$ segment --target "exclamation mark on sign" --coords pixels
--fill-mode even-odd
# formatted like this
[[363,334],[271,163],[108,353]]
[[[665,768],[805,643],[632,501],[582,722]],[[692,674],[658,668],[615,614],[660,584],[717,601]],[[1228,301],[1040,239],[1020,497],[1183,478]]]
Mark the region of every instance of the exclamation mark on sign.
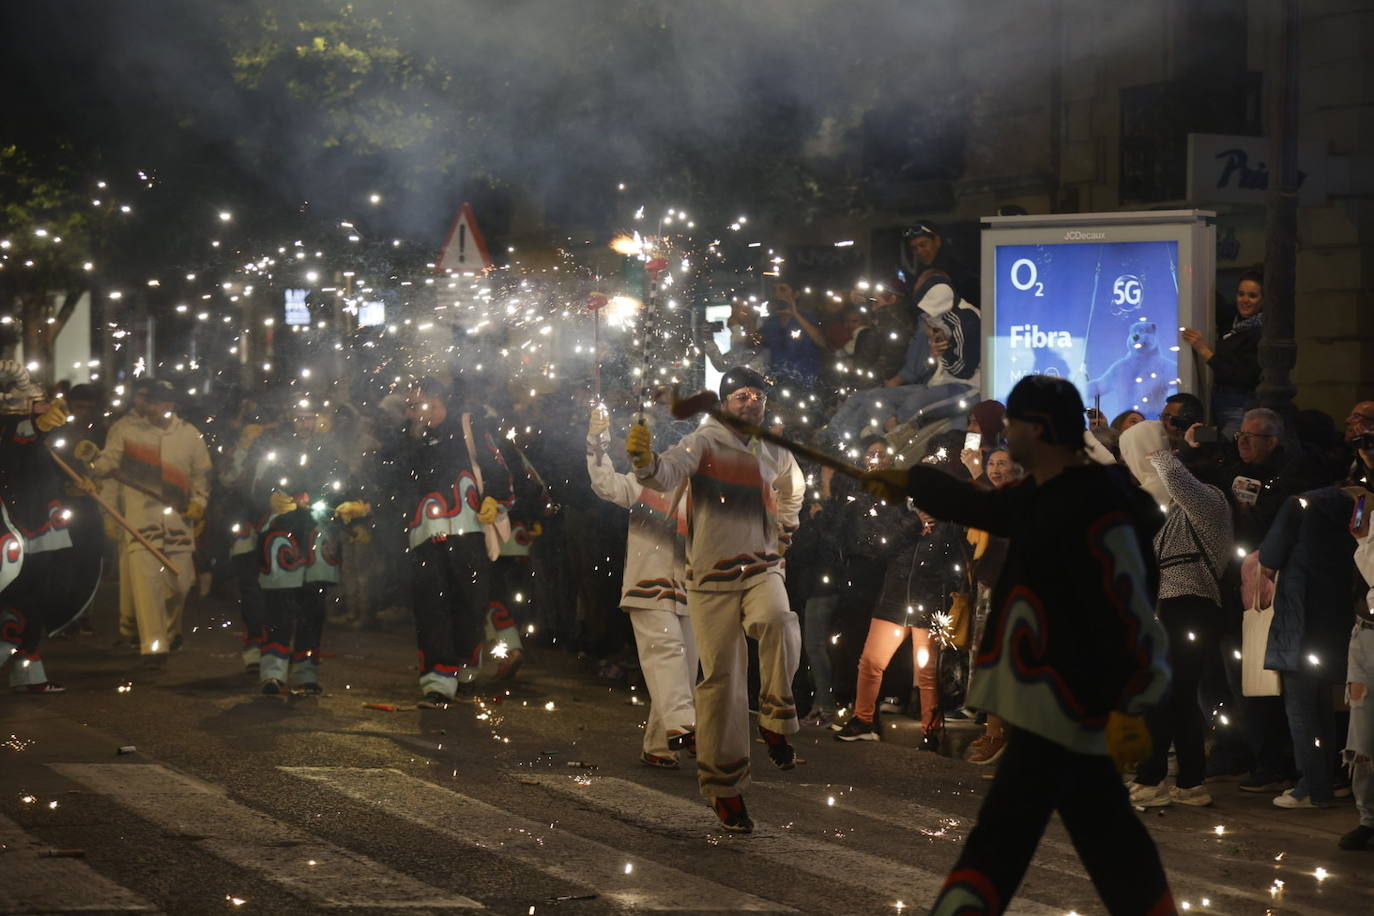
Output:
[[459,235],[458,258],[460,265],[466,262],[466,244],[467,232],[465,223],[460,223],[459,228]]

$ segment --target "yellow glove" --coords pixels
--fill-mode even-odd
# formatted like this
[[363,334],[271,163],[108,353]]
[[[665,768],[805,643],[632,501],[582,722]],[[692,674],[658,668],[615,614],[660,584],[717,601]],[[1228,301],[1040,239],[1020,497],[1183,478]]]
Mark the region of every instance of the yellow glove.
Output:
[[293,511],[297,508],[297,503],[295,499],[279,491],[273,491],[270,497],[270,504],[271,510],[274,515],[284,514]]
[[369,544],[372,540],[371,529],[364,525],[349,526],[346,530],[349,542],[357,544]]
[[69,416],[64,399],[59,398],[53,401],[46,411],[34,419],[34,424],[41,432],[47,432],[67,423]]
[[542,536],[544,530],[541,523],[536,522],[527,527],[527,531],[532,539]]
[[908,494],[908,471],[892,468],[865,472],[861,481],[862,488],[871,495],[894,504],[904,503]]
[[201,521],[205,518],[206,507],[205,503],[199,500],[193,500],[189,502],[183,515],[188,521],[195,522]]
[[495,522],[498,516],[500,507],[498,502],[492,497],[485,497],[477,514],[478,521],[484,524],[491,524]]
[[370,514],[373,508],[367,503],[360,500],[350,500],[339,504],[334,511],[335,516],[346,524],[356,519]]
[[1124,772],[1149,756],[1152,750],[1152,739],[1148,728],[1143,717],[1129,715],[1115,711],[1110,713],[1105,730],[1109,754],[1113,759],[1119,772]]
[[93,442],[89,440],[81,440],[75,447],[73,453],[74,457],[81,462],[90,463],[94,461],[98,456],[100,452],[100,448]]
[[98,486],[95,481],[87,477],[79,477],[72,482],[80,490],[90,495],[95,495],[98,490]]
[[251,447],[254,442],[262,435],[265,430],[264,426],[260,424],[248,424],[242,430],[236,446],[238,450],[245,450]]
[[653,463],[652,440],[652,434],[647,425],[640,423],[632,426],[627,434],[626,449],[632,464],[636,468],[647,468]]
[[593,409],[590,416],[587,435],[588,439],[596,439],[609,430],[610,421],[608,412],[602,407],[598,406]]

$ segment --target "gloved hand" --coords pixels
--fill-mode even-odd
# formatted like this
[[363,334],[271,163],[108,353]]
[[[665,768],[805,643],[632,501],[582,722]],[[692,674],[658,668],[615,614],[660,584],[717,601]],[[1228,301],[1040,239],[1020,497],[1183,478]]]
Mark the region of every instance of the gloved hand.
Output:
[[260,424],[247,424],[242,430],[236,446],[237,450],[245,450],[251,447],[256,440],[262,435],[265,430],[264,426]]
[[34,424],[41,432],[48,432],[66,423],[70,417],[64,399],[58,398],[53,400],[45,412],[34,419]]
[[500,508],[499,503],[492,497],[485,497],[477,514],[478,521],[484,524],[492,524],[497,520]]
[[72,482],[78,488],[82,491],[90,495],[95,495],[99,488],[97,483],[89,477],[80,476]]
[[652,434],[647,425],[640,423],[631,426],[627,435],[626,450],[632,464],[636,468],[647,468],[653,463]]
[[188,521],[195,522],[201,521],[205,518],[206,507],[205,503],[199,500],[191,500],[182,514]]
[[587,436],[590,441],[596,439],[608,432],[610,423],[609,414],[604,407],[598,406],[591,411],[588,427]]
[[542,524],[538,522],[535,522],[528,526],[527,531],[532,539],[540,537],[544,532]]
[[75,447],[73,453],[74,457],[78,460],[87,463],[93,462],[98,456],[100,452],[100,448],[93,442],[89,440],[81,440]]
[[335,516],[346,524],[356,519],[370,514],[373,508],[363,500],[350,500],[339,504],[334,511]]
[[298,504],[294,498],[286,494],[279,491],[273,491],[270,497],[270,504],[271,510],[274,515],[281,515],[295,510]]
[[1112,711],[1109,716],[1105,731],[1109,754],[1113,759],[1119,772],[1123,772],[1148,757],[1152,750],[1152,739],[1148,728],[1143,717]]
[[908,493],[908,471],[892,468],[864,472],[861,482],[863,489],[871,495],[893,504],[901,504],[906,500]]

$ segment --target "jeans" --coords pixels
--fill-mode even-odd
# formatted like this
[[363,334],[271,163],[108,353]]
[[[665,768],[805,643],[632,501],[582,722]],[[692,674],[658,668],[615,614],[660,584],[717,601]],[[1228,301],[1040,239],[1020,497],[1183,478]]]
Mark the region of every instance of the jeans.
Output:
[[828,425],[830,440],[839,445],[855,437],[867,426],[874,425],[881,429],[887,417],[893,416],[901,423],[919,425],[919,421],[966,415],[978,393],[977,389],[963,383],[946,383],[935,385],[906,385],[892,388],[882,387],[857,392],[841,404]]
[[1167,754],[1171,744],[1175,747],[1178,761],[1177,787],[1192,788],[1203,784],[1206,769],[1205,750],[1206,721],[1198,701],[1198,686],[1206,658],[1216,651],[1221,610],[1212,600],[1196,596],[1160,599],[1158,615],[1168,635],[1169,655],[1172,678],[1168,694],[1162,703],[1146,714],[1153,741],[1153,753],[1137,770],[1136,782],[1143,785],[1159,785],[1167,773]]
[[1326,675],[1302,671],[1296,672],[1282,671],[1281,676],[1282,689],[1297,766],[1301,776],[1291,794],[1297,798],[1309,798],[1315,803],[1329,802],[1333,796],[1333,773],[1338,745],[1330,682]]
[[1350,706],[1350,716],[1344,758],[1349,767],[1352,788],[1361,824],[1374,829],[1374,703],[1369,696],[1370,688],[1374,686],[1374,628],[1357,625],[1352,633],[1348,656],[1346,696]]
[[1108,912],[1122,916],[1177,912],[1155,845],[1131,807],[1127,793],[1109,756],[1077,754],[1036,734],[1010,728],[1007,747],[973,829],[931,912],[941,916],[966,913],[997,914],[1004,912],[1022,880],[1052,813],[1057,812]]
[[806,601],[802,616],[803,644],[809,663],[814,689],[813,706],[833,710],[837,704],[834,696],[832,671],[829,651],[831,624],[838,600],[838,594],[811,597]]
[[1221,639],[1222,662],[1235,706],[1232,725],[1238,728],[1250,755],[1252,774],[1284,778],[1292,776],[1291,742],[1282,698],[1277,696],[1247,697],[1243,695],[1241,685],[1241,664],[1236,655],[1240,648],[1240,640],[1236,635],[1226,634]]

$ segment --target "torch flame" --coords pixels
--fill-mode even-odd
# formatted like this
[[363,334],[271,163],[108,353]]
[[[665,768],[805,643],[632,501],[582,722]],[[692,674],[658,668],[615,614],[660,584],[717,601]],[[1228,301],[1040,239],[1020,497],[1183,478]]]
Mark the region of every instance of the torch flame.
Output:
[[640,256],[644,250],[644,243],[637,232],[632,235],[618,235],[611,241],[610,246],[615,252],[625,256]]

